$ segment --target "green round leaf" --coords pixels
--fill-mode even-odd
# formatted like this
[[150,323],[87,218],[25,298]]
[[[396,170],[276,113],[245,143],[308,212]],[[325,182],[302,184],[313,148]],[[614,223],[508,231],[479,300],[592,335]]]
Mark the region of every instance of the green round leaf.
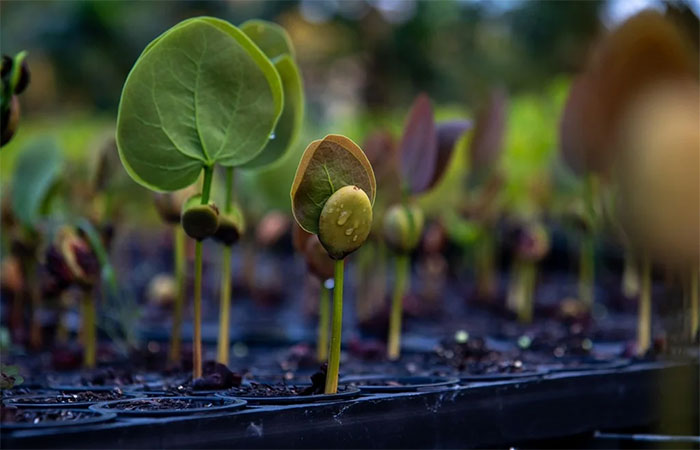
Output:
[[39,217],[41,207],[45,203],[45,199],[60,174],[62,163],[62,154],[55,141],[47,138],[32,141],[18,156],[13,177],[11,197],[13,209],[20,223],[29,227],[34,227]]
[[304,111],[304,95],[301,77],[297,65],[289,55],[284,55],[277,58],[274,63],[282,81],[284,96],[284,108],[273,134],[261,153],[252,160],[242,166],[244,168],[258,168],[272,163],[280,159],[293,145],[299,133],[303,121]]
[[363,151],[352,141],[346,137],[339,135],[328,135],[324,139],[313,141],[306,149],[299,164],[291,190],[292,212],[298,224],[307,232],[318,234],[319,230],[319,220],[323,207],[330,196],[344,186],[353,185],[358,187],[364,191],[373,206],[376,194],[376,182],[372,168]]
[[282,55],[289,55],[294,59],[295,53],[291,41],[288,34],[284,28],[272,22],[254,19],[245,22],[240,25],[240,29],[271,59],[277,58]]
[[217,163],[226,166],[238,166],[254,158],[266,144],[283,109],[283,96],[280,78],[271,62],[242,32],[225,21],[207,17],[190,19],[174,27],[160,36],[144,50],[127,78],[122,94],[117,123],[117,142],[121,159],[128,173],[139,183],[153,190],[170,191],[185,187],[195,182],[202,168]]

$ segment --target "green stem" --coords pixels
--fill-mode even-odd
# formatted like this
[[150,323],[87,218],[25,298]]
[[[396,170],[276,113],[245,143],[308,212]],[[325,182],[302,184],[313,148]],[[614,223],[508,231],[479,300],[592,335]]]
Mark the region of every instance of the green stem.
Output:
[[400,358],[401,336],[401,327],[403,302],[409,270],[409,259],[408,255],[402,254],[396,256],[396,263],[395,286],[391,310],[388,341],[387,347],[388,353],[389,360],[396,360]]
[[[230,313],[231,293],[232,289],[231,284],[231,258],[232,250],[231,246],[224,246],[222,250],[222,266],[220,298],[219,330],[217,352],[217,361],[225,365],[229,364],[230,332]],[[226,168],[224,213],[230,213],[233,208],[233,167]]]
[[698,333],[700,322],[699,287],[699,270],[697,265],[693,265],[691,268],[689,284],[690,294],[690,336],[691,342],[694,342]]
[[194,317],[193,352],[193,378],[196,379],[202,377],[202,354],[201,331],[201,297],[202,275],[202,241],[197,241],[195,245],[195,278]]
[[630,250],[626,250],[624,257],[624,264],[622,286],[622,292],[626,298],[634,298],[639,294],[640,286],[639,274],[635,258]]
[[495,240],[493,235],[487,230],[485,230],[482,239],[477,243],[476,254],[476,262],[477,294],[480,299],[492,301],[496,294],[495,265]]
[[83,318],[83,337],[84,355],[83,364],[85,368],[94,368],[96,365],[96,316],[94,300],[90,289],[85,289],[82,300],[83,304]]
[[[194,309],[194,323],[193,346],[193,379],[202,377],[202,354],[201,331],[201,311],[202,295],[201,291],[202,285],[202,241],[197,241],[195,247],[195,286]],[[201,204],[205,205],[209,202],[213,172],[213,167],[204,167],[204,177],[201,198]]]
[[518,271],[518,281],[520,294],[517,301],[517,314],[519,322],[528,324],[532,322],[534,307],[534,294],[537,268],[534,262],[530,261],[523,261],[519,264]]
[[637,336],[637,355],[645,355],[650,347],[651,341],[651,264],[648,255],[644,255],[642,259],[641,282],[641,288],[639,302]]
[[340,360],[342,324],[343,290],[344,260],[335,260],[334,285],[334,294],[330,351],[325,387],[325,394],[333,394],[337,392]]
[[181,330],[186,290],[186,275],[185,277],[186,265],[185,240],[186,236],[184,230],[181,226],[174,227],[174,244],[175,248],[174,255],[176,287],[177,290],[175,299],[172,331],[170,343],[169,361],[173,364],[179,363],[181,351]]
[[578,285],[579,297],[589,311],[594,302],[595,263],[595,243],[593,235],[588,231],[582,240],[579,257],[579,287]]
[[219,328],[217,354],[217,361],[227,366],[229,362],[230,334],[230,314],[231,292],[231,261],[232,247],[227,245],[222,248],[222,274],[220,298]]
[[322,281],[321,286],[319,304],[319,319],[317,335],[318,336],[317,347],[317,360],[322,363],[326,361],[328,357],[328,339],[330,319],[330,290],[326,287]]

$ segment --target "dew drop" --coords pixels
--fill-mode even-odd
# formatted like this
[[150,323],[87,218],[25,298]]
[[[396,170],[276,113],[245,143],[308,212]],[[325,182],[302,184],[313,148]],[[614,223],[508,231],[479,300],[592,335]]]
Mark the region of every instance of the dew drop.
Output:
[[[347,222],[352,213],[351,211],[348,211],[342,210],[338,216],[337,225],[342,226]],[[341,207],[342,209],[342,204]]]
[[350,236],[353,232],[354,230],[353,228],[349,228],[345,230],[345,234],[346,236]]
[[269,140],[274,140],[276,137],[274,130],[269,136]]
[[358,235],[354,235],[352,240],[353,242],[357,241],[358,237]]

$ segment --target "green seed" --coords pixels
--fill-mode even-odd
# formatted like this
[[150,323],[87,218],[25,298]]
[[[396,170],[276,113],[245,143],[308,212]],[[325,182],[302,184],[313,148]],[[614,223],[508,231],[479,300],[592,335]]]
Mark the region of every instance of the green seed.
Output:
[[[319,239],[332,259],[341,259],[359,248],[365,241],[371,229],[372,215],[371,204],[368,196],[362,189],[356,186],[345,186],[331,195],[326,202],[321,212],[319,223]],[[356,220],[348,227],[348,221],[352,217]],[[359,219],[363,219],[361,224]]]

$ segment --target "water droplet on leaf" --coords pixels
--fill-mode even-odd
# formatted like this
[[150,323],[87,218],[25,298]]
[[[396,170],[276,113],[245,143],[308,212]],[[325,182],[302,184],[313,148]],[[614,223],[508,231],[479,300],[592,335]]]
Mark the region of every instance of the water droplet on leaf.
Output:
[[[342,226],[347,222],[352,213],[351,211],[344,211],[344,210],[340,212],[339,217],[338,215],[337,225]],[[342,209],[342,204],[341,207]]]

